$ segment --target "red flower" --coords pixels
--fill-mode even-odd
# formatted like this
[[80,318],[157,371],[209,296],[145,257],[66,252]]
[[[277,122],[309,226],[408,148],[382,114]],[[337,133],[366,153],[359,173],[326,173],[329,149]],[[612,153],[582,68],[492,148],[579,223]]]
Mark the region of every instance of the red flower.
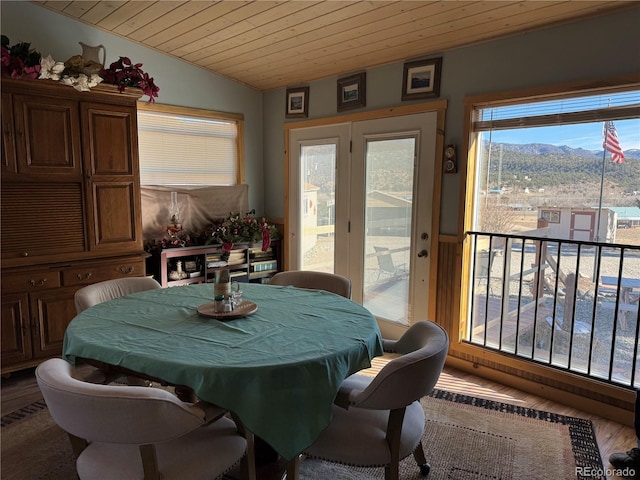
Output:
[[120,57],[118,61],[112,63],[109,67],[101,69],[99,73],[105,83],[116,85],[121,93],[127,87],[137,87],[142,89],[144,94],[149,96],[149,103],[155,102],[154,97],[158,97],[159,87],[156,86],[153,78],[141,70],[143,63],[132,64],[131,60],[127,57]]
[[267,225],[265,224],[262,229],[262,246],[261,250],[266,252],[269,248],[271,243],[271,237],[269,229]]

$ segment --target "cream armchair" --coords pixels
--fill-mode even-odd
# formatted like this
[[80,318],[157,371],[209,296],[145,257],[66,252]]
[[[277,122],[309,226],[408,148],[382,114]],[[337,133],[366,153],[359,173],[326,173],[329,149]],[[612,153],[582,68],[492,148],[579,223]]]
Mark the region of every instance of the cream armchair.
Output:
[[337,274],[323,272],[295,270],[289,271],[279,272],[272,277],[269,282],[270,285],[291,286],[302,288],[328,291],[342,296],[346,298],[351,298],[351,279]]
[[[396,342],[387,342],[387,348],[396,347],[396,351],[402,355],[392,360],[374,377],[355,374],[347,378],[341,386],[332,409],[332,421],[311,446],[303,452],[307,456],[331,462],[364,467],[385,467],[385,480],[397,480],[399,476],[399,462],[412,453],[423,475],[428,475],[430,467],[426,460],[421,441],[425,426],[425,412],[419,400],[432,391],[443,369],[448,349],[448,336],[440,326],[432,322],[423,321],[417,323]],[[291,479],[296,477],[298,468],[295,462],[290,462],[287,477]]]
[[137,292],[161,288],[161,286],[157,281],[150,277],[130,277],[126,278],[114,279],[95,283],[82,288],[76,291],[74,299],[77,314],[92,306]]
[[[187,405],[163,389],[91,384],[75,378],[75,369],[63,359],[49,359],[36,368],[36,379],[53,420],[69,434],[76,458],[77,473],[81,480],[121,480],[134,479],[155,480],[219,478],[242,461],[244,478],[255,480],[252,437],[247,441],[233,421],[223,416],[225,410],[203,403]],[[250,459],[245,455],[248,450]]]

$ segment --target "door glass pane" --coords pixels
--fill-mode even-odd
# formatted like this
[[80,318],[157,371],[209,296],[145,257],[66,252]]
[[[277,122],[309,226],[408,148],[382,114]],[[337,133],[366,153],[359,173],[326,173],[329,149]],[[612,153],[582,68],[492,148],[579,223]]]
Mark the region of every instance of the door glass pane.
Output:
[[365,171],[366,194],[365,205],[365,251],[364,292],[363,305],[376,316],[405,323],[409,317],[409,279],[414,179],[415,138],[403,138],[401,139],[368,140],[366,146]]
[[301,146],[300,154],[301,170],[300,196],[301,200],[300,211],[300,222],[302,235],[300,243],[301,249],[300,269],[334,273],[335,194],[336,180],[336,163],[337,149],[335,144],[324,144],[322,145],[309,145]]

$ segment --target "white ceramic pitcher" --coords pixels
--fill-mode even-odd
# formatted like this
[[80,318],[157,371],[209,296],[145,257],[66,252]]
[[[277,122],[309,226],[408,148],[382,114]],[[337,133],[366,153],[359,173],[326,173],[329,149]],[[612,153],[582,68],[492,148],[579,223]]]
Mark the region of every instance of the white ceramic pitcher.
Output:
[[[87,45],[80,41],[79,43],[82,48],[82,56],[86,65],[90,61],[95,62],[103,66],[106,59],[106,50],[103,45],[91,46]],[[102,51],[102,60],[100,60],[100,51]]]

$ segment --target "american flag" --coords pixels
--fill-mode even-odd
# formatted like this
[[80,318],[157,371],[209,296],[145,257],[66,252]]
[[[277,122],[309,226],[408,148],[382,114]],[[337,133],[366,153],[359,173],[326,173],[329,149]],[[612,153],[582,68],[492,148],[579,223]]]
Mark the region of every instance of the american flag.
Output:
[[619,142],[616,129],[612,121],[606,121],[604,125],[603,136],[604,134],[603,146],[605,150],[611,153],[611,160],[612,162],[621,164],[624,163],[624,154],[621,146]]

